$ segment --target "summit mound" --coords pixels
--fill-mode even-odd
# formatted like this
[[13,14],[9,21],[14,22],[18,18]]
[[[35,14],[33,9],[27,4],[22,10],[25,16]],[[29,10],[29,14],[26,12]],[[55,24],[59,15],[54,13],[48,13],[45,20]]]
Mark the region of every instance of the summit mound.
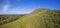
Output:
[[60,10],[53,10],[38,8],[40,9],[37,9],[31,13],[27,15],[25,15],[17,20],[13,22],[6,24],[2,25],[1,28],[60,28]]

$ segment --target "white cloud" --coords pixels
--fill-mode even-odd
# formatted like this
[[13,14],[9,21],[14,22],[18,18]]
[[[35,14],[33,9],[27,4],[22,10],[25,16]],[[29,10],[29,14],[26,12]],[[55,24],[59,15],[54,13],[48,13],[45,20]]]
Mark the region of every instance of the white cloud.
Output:
[[26,11],[28,7],[16,7],[18,8],[13,8],[10,12],[9,10],[9,14],[21,14],[28,13],[24,11]]
[[3,12],[6,12],[10,6],[8,4],[4,6],[3,7]]
[[7,9],[11,6],[9,5],[10,1],[8,0],[6,0],[6,4],[4,5],[2,9],[3,13],[5,13],[9,10]]

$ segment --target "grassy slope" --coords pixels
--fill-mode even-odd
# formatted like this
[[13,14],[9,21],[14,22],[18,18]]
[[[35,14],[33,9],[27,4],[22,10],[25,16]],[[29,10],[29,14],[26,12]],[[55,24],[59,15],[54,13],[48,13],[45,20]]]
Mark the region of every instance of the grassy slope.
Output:
[[[50,10],[41,10],[39,9],[37,10],[32,13],[28,15],[26,15],[15,21],[7,24],[2,25],[2,27],[0,28],[60,28],[60,23],[59,25],[60,21],[59,22],[60,18],[60,11]],[[57,25],[56,26],[56,24],[57,24]]]

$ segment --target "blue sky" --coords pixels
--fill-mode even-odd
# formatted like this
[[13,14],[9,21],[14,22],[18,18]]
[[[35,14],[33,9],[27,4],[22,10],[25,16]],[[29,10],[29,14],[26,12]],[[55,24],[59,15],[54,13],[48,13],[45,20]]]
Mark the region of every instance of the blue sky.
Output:
[[59,10],[60,8],[60,0],[0,0],[0,14],[24,14],[29,13],[33,11],[37,8],[48,8],[54,10],[52,9]]

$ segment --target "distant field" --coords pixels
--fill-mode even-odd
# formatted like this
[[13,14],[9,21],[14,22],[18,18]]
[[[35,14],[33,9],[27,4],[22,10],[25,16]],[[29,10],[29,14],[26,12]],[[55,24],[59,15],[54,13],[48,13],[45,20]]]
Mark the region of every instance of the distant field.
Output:
[[23,16],[25,15],[20,15],[16,14],[18,15],[0,15],[0,25],[1,25],[14,21]]

